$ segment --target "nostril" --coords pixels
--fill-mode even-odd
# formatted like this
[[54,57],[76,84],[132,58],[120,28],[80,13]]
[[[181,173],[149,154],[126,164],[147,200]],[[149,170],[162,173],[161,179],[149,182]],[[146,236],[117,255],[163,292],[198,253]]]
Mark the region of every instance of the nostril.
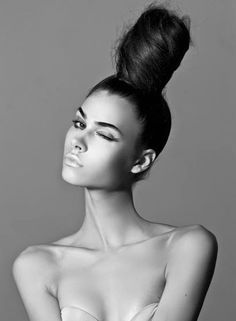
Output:
[[72,142],[71,146],[72,144],[72,148],[77,148],[75,149],[80,148],[79,145],[75,144],[73,144]]
[[72,145],[72,151],[73,153],[77,153],[77,152],[82,150],[82,147],[78,145]]

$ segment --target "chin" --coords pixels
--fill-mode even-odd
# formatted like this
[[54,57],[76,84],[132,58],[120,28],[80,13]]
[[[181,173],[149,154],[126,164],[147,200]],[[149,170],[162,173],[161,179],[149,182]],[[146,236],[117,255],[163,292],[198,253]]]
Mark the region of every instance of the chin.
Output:
[[108,191],[124,189],[126,184],[125,184],[124,180],[120,181],[120,177],[123,177],[123,175],[117,177],[117,175],[116,174],[113,178],[111,174],[109,178],[109,176],[107,172],[105,176],[100,174],[102,173],[91,175],[93,174],[91,172],[89,176],[87,175],[82,175],[86,173],[81,173],[79,168],[74,168],[69,166],[63,165],[62,174],[62,179],[68,183],[72,185],[83,187],[85,187],[89,189],[106,190]]
[[69,167],[65,166],[63,166],[62,173],[62,179],[68,183],[72,184],[73,185],[77,185],[81,186],[79,176],[77,172],[76,174],[76,168]]
[[78,168],[74,168],[69,166],[63,166],[62,173],[62,179],[68,183],[72,185],[83,187],[90,187],[88,186],[92,184],[88,184],[88,175],[87,178],[86,176],[79,172]]

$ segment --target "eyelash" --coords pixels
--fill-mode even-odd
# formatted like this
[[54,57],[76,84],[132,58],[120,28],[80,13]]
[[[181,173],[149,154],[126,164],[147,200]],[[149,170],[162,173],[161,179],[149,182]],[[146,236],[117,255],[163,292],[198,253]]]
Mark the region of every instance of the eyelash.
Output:
[[[80,128],[75,125],[78,123],[80,123],[84,125],[84,123],[79,120],[75,119],[73,119],[72,122],[73,122],[73,126],[76,128]],[[105,139],[109,141],[113,141],[116,139],[113,139],[104,135],[100,133],[98,134],[103,137]]]

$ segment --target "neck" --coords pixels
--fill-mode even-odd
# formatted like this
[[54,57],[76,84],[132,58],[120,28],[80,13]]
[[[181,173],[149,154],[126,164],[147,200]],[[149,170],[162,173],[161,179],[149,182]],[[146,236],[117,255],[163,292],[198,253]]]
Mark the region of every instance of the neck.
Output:
[[133,199],[132,190],[128,189],[116,191],[90,190],[86,188],[85,191],[85,215],[83,223],[79,231],[77,232],[76,239],[78,243],[85,243],[91,247],[104,251],[120,247],[125,244],[134,242],[141,238],[145,239],[144,225],[146,221],[139,215],[135,209]]

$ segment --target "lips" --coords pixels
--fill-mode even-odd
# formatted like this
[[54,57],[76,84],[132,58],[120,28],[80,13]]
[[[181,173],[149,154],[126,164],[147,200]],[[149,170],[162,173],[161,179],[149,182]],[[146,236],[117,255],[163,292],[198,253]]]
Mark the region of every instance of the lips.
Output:
[[66,155],[64,159],[66,160],[64,161],[68,161],[75,164],[79,166],[83,166],[79,158],[74,155],[69,153],[69,154]]

